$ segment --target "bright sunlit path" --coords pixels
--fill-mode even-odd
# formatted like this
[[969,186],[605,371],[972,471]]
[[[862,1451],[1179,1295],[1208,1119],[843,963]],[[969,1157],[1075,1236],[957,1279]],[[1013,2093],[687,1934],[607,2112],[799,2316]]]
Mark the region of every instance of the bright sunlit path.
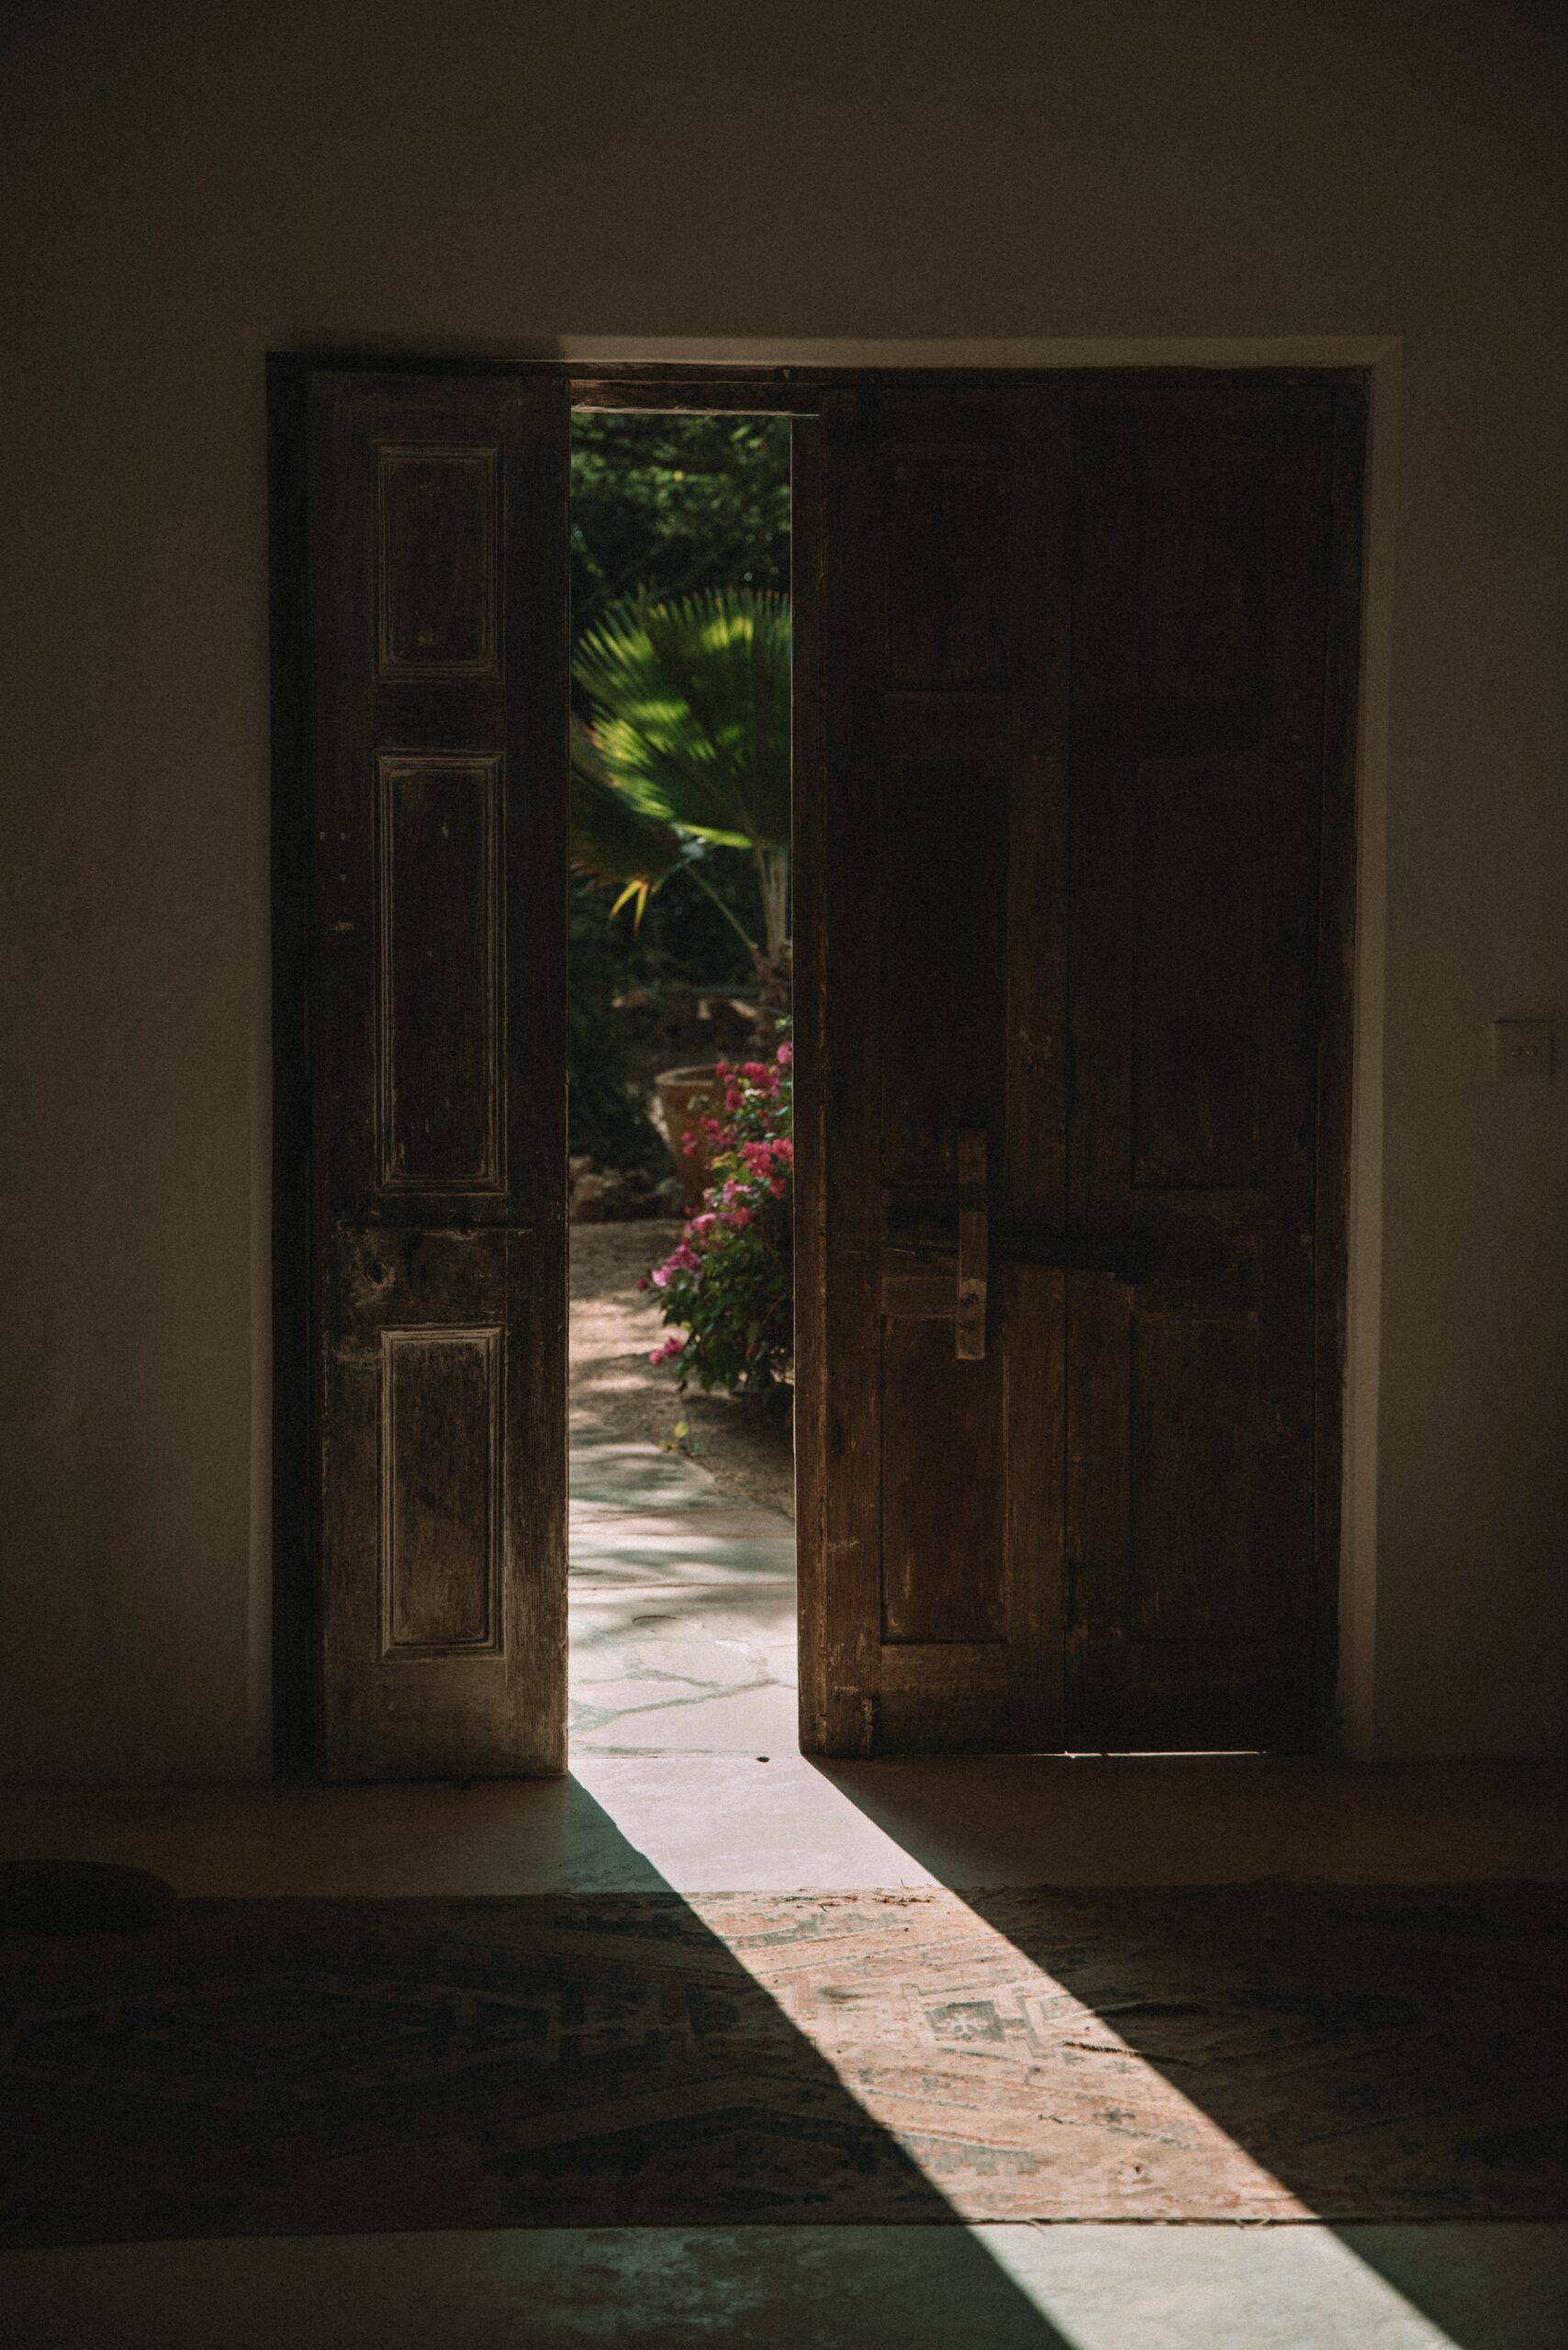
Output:
[[795,1527],[781,1512],[724,1495],[697,1461],[624,1438],[579,1411],[571,1429],[570,1568],[570,1746],[574,1757],[598,1752],[786,1753],[797,1743]]

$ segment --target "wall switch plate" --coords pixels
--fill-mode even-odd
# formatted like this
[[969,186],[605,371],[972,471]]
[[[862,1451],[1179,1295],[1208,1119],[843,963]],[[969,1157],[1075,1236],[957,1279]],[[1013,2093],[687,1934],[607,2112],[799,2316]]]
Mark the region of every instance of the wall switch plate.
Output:
[[1497,1020],[1493,1023],[1493,1069],[1495,1079],[1543,1078],[1551,1075],[1553,1068],[1554,1024],[1549,1020]]

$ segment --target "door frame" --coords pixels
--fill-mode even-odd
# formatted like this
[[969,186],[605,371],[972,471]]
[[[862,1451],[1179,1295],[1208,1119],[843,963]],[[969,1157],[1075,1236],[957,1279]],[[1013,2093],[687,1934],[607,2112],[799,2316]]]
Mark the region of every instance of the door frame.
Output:
[[[1340,1681],[1370,1682],[1371,1655],[1341,1651],[1341,1588],[1362,1642],[1371,1558],[1353,1558],[1345,1539],[1350,1437],[1375,1413],[1375,1321],[1370,1376],[1348,1412],[1352,1181],[1360,1215],[1372,1222],[1366,1169],[1352,1168],[1359,803],[1364,755],[1363,652],[1370,632],[1367,587],[1373,367],[1394,346],[1362,342],[1317,364],[1162,362],[1069,362],[924,364],[916,356],[798,363],[716,358],[485,358],[315,347],[267,356],[271,773],[272,1120],[272,1682],[274,1770],[288,1777],[310,1772],[319,1709],[315,1534],[310,1499],[315,1443],[310,1256],[309,616],[307,583],[306,420],[311,377],[321,371],[443,375],[550,375],[569,380],[573,409],[763,412],[811,419],[831,389],[894,381],[1144,387],[1309,384],[1347,393],[1336,406],[1319,916],[1316,1533],[1311,1673],[1316,1748],[1336,1744]],[[810,1366],[823,1359],[823,1286],[810,1275],[826,1168],[812,1125],[816,1054],[808,1041],[799,1070],[806,1120],[797,1179],[797,1351]],[[823,1547],[826,1501],[820,1428],[798,1453],[798,1532]],[[818,827],[827,778],[814,726],[796,755],[796,837]],[[803,1673],[821,1650],[821,1580],[801,1575],[799,1632]],[[796,979],[821,997],[823,931],[808,912]],[[796,633],[797,687],[796,710],[814,709],[810,629]],[[1359,1328],[1376,1296],[1375,1269],[1356,1315]]]

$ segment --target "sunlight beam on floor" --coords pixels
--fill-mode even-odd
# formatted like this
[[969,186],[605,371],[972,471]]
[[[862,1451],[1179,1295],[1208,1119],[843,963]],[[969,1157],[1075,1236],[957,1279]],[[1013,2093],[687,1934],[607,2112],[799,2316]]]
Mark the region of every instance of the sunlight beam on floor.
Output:
[[[594,1796],[834,2069],[846,2091],[918,2166],[980,2246],[1074,2350],[1466,2350],[1470,2333],[1451,2333],[1411,2301],[1096,2010],[997,1930],[822,1774],[793,1755],[729,1782],[726,1802],[679,1804],[664,1758],[655,1770],[664,1801],[626,1759],[577,1764]],[[967,2005],[981,2091],[992,2031],[1039,2053],[1040,2092],[1064,2148],[1057,2171],[1059,2225],[990,2221],[965,2189],[988,2160],[1010,2158],[994,2132],[967,2130],[962,2111],[911,2131],[912,2076],[921,2071],[921,2036],[909,2029],[924,2001],[894,1964],[881,1971],[849,1937],[843,1982],[833,1979],[832,1943],[813,1935],[801,1948],[811,1963],[792,1976],[781,1937],[753,1950],[714,1895],[757,1880],[759,1860],[778,1889],[879,1886],[887,1905],[940,1908],[964,1947],[963,1972],[980,1989]],[[1139,2125],[1117,2146],[1115,2115],[1137,2109]],[[962,2035],[965,2020],[950,2007],[943,2024]]]

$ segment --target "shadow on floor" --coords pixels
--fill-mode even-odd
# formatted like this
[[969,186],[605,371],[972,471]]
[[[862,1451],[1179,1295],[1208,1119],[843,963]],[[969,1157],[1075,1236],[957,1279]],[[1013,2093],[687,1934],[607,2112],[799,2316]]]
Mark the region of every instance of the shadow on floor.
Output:
[[[761,2224],[803,2231],[795,2266],[822,2277],[809,2239],[859,2221],[887,2223],[880,2235],[952,2221],[948,2202],[695,1909],[655,1877],[655,1891],[581,1896],[181,1901],[164,1923],[140,1934],[10,1939],[0,1949],[7,2053],[0,2085],[10,2161],[0,2182],[0,2237],[9,2247],[107,2245],[178,2238],[199,2270],[190,2240],[342,2235],[432,2230],[653,2230]],[[1064,2339],[968,2230],[942,2225],[940,2251],[921,2255],[973,2342],[1022,2350],[1064,2350]],[[885,2292],[907,2288],[908,2259],[890,2252]],[[601,1854],[620,1839],[602,1813],[590,1829]],[[621,1863],[627,1883],[654,1874],[630,1851]],[[736,2261],[735,2308],[745,2316],[745,2261]],[[579,1788],[572,1807],[579,1838],[589,1799]],[[622,2301],[636,2279],[612,2270]],[[879,2300],[874,2273],[856,2291]],[[71,2271],[90,2285],[94,2263]]]
[[[1568,1890],[1559,1884],[1181,1884],[1166,1894],[1047,1886],[1032,1893],[984,1889],[987,1865],[1016,1839],[1015,1825],[965,1808],[965,1792],[997,1784],[949,1770],[870,1763],[819,1764],[823,1775],[1038,1970],[1101,2020],[1107,2064],[1127,2075],[1159,2075],[1204,2121],[1314,2212],[1336,2222],[1334,2236],[1458,2350],[1520,2350],[1550,2340],[1550,2310],[1568,2271],[1562,2227],[1509,2224],[1568,2220],[1568,2003],[1563,2000]],[[1521,2291],[1515,2241],[1545,2266],[1546,2301]],[[1016,1772],[1014,1794],[1063,1787],[1054,1757],[1050,1772]],[[1317,2344],[1307,2333],[1260,2337]],[[1179,1841],[1170,1873],[1185,1872]]]

